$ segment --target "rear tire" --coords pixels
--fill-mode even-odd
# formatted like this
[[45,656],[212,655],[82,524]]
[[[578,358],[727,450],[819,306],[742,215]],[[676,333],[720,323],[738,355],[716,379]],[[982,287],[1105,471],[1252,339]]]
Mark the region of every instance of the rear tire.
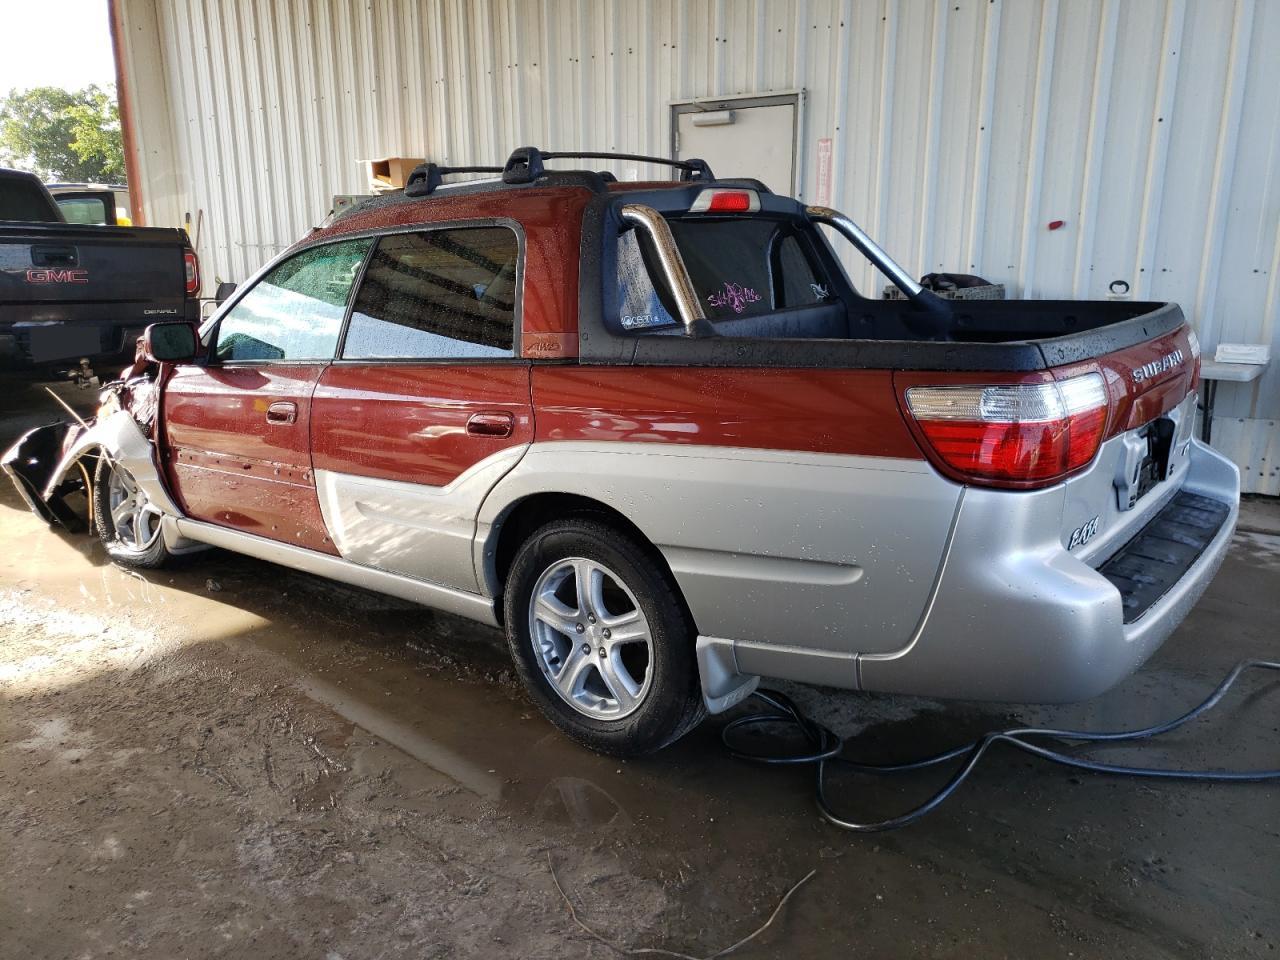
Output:
[[514,664],[531,698],[551,721],[572,738],[594,750],[622,757],[655,752],[687,733],[705,717],[696,661],[694,627],[674,584],[654,549],[595,517],[582,516],[550,522],[530,535],[514,557],[505,592],[506,635]]
[[134,478],[121,466],[113,463],[104,455],[100,454],[94,476],[93,489],[93,517],[95,530],[111,558],[124,565],[141,568],[157,568],[163,566],[171,556],[164,543],[160,521],[163,514],[149,500]]

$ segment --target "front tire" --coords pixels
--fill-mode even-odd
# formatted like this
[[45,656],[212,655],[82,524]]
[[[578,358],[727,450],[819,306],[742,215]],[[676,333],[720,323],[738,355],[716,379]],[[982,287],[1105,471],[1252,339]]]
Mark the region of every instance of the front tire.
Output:
[[594,518],[574,517],[549,523],[533,533],[515,555],[505,593],[506,634],[515,667],[532,699],[552,722],[572,738],[597,751],[622,756],[649,754],[682,737],[705,716],[696,666],[694,625],[655,550],[615,527]]
[[99,455],[93,485],[94,526],[102,543],[112,559],[124,565],[141,568],[159,568],[169,560],[170,554],[164,543],[161,528],[162,512],[150,502],[145,493],[124,467],[113,463],[104,455]]

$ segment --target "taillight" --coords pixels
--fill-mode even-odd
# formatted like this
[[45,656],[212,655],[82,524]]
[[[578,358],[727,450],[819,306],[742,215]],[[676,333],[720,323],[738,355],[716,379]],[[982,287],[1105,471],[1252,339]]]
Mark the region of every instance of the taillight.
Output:
[[747,189],[709,188],[701,191],[690,208],[689,213],[746,213],[757,212],[760,208],[759,196],[756,191]]
[[979,386],[915,386],[906,391],[907,406],[936,458],[960,479],[988,485],[1025,487],[1047,485],[1090,463],[1098,451],[1106,426],[1108,397],[1102,377],[1095,372],[1060,381],[1031,384]]
[[198,294],[200,286],[200,280],[198,259],[194,251],[188,250],[184,252],[185,282],[185,289],[187,296],[192,297]]

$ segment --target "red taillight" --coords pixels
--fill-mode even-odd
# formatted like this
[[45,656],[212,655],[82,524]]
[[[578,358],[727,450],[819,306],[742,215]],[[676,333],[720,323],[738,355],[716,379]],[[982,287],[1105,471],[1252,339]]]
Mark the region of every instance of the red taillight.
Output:
[[200,288],[200,280],[198,258],[193,251],[187,250],[184,254],[185,280],[185,291],[188,297],[196,296]]
[[995,485],[1033,486],[1049,484],[1090,463],[1096,454],[1106,426],[1108,397],[1100,374],[1092,373],[1056,382],[991,386],[914,386],[906,391],[907,406],[936,458],[962,480]]
[[745,189],[709,188],[701,191],[690,208],[690,213],[747,213],[756,212],[761,208],[757,191]]

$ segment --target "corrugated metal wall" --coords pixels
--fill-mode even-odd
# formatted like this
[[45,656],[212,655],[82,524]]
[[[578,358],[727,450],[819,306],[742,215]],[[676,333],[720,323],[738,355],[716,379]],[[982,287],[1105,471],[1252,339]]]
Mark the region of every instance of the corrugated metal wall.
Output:
[[[513,145],[666,153],[671,100],[804,89],[801,191],[813,191],[818,138],[833,140],[833,204],[853,216],[911,269],[977,272],[1027,296],[1102,297],[1113,279],[1127,280],[1138,298],[1177,299],[1194,319],[1208,351],[1220,340],[1273,343],[1276,367],[1255,385],[1222,385],[1217,429],[1248,474],[1247,487],[1280,494],[1280,466],[1263,460],[1280,416],[1280,59],[1280,3],[1259,0],[781,0],[120,0],[127,72],[159,81],[133,84],[149,221],[171,223],[203,210],[200,245],[207,276],[241,279],[324,217],[333,194],[364,192],[363,158],[400,154],[457,162],[499,162]],[[872,275],[855,267],[855,280],[873,288]]]

